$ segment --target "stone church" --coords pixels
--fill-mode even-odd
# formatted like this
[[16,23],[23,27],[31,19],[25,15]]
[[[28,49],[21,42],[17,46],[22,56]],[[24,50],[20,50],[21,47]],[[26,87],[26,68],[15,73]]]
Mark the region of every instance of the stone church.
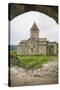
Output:
[[20,42],[19,43],[17,46],[17,54],[20,55],[57,55],[58,53],[58,46],[57,42],[50,42],[46,39],[48,38],[39,38],[39,30],[35,22],[34,23],[30,31],[30,38],[26,40],[23,40]]

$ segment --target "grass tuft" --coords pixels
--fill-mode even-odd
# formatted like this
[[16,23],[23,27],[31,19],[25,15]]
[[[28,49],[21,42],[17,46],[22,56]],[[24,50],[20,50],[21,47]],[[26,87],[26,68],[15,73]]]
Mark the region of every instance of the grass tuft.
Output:
[[49,56],[37,55],[20,55],[20,56],[16,54],[16,52],[15,51],[11,51],[10,54],[10,59],[11,57],[10,61],[11,59],[11,63],[14,67],[14,65],[27,69],[34,69],[41,68],[43,64],[49,62],[47,61],[51,61],[57,59],[57,56],[51,56],[47,55]]

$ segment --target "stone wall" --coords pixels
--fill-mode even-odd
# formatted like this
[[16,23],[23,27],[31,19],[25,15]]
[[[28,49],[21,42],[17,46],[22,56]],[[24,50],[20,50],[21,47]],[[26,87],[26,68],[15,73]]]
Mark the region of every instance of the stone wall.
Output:
[[46,55],[46,45],[42,45],[38,46],[38,49],[39,55]]
[[28,41],[28,45],[29,49],[28,47],[28,53],[31,55],[36,55],[37,53],[37,41],[35,39],[31,39]]
[[[30,41],[26,44],[21,45],[23,44],[19,45],[17,45],[17,54],[20,55],[48,55],[46,54],[51,55],[57,55],[58,54],[58,50],[57,43],[52,43],[44,44],[40,43],[39,45],[36,41],[34,42],[35,41]],[[49,51],[50,49],[51,48],[51,51]],[[50,47],[52,46],[52,48]]]
[[52,46],[54,51],[53,50],[53,55],[57,55],[58,53],[58,46],[57,48],[58,44],[55,42],[49,42],[48,45],[49,49],[48,47],[48,54],[50,54],[49,51],[50,46]]
[[17,45],[17,54],[19,55],[23,55],[28,54],[28,52],[27,45],[25,43],[24,45],[20,44],[22,45]]

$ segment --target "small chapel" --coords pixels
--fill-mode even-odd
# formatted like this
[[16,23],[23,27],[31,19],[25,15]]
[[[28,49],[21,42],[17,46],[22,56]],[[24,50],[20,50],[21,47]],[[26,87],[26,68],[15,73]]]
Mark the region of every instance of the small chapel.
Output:
[[26,40],[24,40],[20,41],[16,48],[17,48],[17,55],[58,55],[58,43],[56,42],[50,42],[46,39],[48,38],[39,38],[39,30],[35,22],[34,23],[31,28],[30,31],[30,38],[29,38]]

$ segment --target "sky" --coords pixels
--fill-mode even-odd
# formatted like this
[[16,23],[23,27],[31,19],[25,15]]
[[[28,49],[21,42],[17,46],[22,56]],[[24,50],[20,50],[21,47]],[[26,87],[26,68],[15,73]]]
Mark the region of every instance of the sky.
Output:
[[52,41],[57,41],[58,43],[58,25],[54,19],[42,13],[34,11],[29,11],[31,12],[27,12],[22,14],[18,16],[12,20],[10,22],[10,45],[16,45],[22,40],[28,40],[26,39],[30,38],[30,30],[34,22],[35,22],[39,29],[39,37],[42,38],[47,38],[47,40]]

